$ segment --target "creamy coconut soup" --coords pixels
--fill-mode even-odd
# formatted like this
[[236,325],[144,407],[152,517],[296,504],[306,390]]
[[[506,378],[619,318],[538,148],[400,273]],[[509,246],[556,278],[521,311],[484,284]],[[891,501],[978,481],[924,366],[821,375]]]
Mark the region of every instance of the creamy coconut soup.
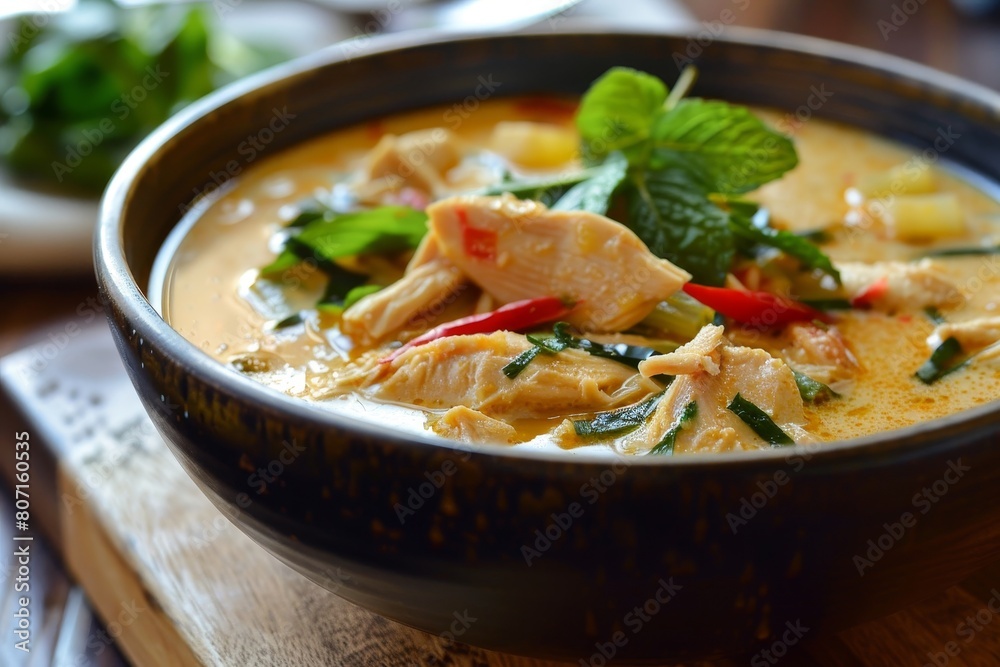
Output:
[[685,97],[683,82],[672,91],[649,75],[618,67],[601,77],[581,100],[527,98],[489,101],[467,116],[447,107],[395,116],[339,131],[255,164],[228,189],[199,202],[162,251],[162,314],[181,334],[223,363],[287,394],[387,424],[469,442],[657,455],[743,450],[848,438],[897,428],[957,412],[1000,398],[1000,207],[994,199],[940,167],[937,151],[898,146],[863,132],[817,120],[796,125],[780,114]]

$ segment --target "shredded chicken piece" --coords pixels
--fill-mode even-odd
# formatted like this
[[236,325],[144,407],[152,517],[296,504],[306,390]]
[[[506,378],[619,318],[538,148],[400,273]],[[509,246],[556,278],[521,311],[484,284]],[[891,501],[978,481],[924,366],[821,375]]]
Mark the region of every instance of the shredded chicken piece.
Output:
[[719,373],[714,375],[704,372],[678,376],[670,386],[650,420],[644,437],[649,449],[655,446],[678,420],[688,404],[695,400],[698,406],[697,417],[680,431],[675,444],[675,452],[715,452],[764,448],[768,446],[745,422],[727,407],[738,393],[768,414],[778,426],[797,442],[811,442],[815,438],[802,427],[806,421],[801,397],[791,369],[782,361],[771,356],[764,350],[723,344],[720,350]]
[[344,312],[341,327],[343,332],[351,337],[355,342],[368,345],[412,322],[417,317],[457,293],[466,281],[461,271],[446,259],[438,258],[418,266],[404,275],[400,280],[385,288],[360,300]]
[[937,326],[929,342],[933,347],[951,337],[955,338],[966,352],[971,352],[986,347],[1000,341],[1000,316],[979,318],[962,322],[948,322]]
[[413,187],[434,196],[440,196],[446,189],[443,174],[458,163],[460,158],[455,135],[443,128],[432,128],[399,135],[385,135],[372,150],[369,156],[366,183],[359,187],[359,195],[366,200],[374,199],[388,192],[397,191],[405,187]]
[[436,202],[428,208],[431,229],[436,236],[442,252],[479,286],[502,303],[544,296],[558,296],[576,301],[578,305],[566,319],[582,329],[597,332],[621,331],[639,322],[661,301],[675,292],[690,279],[690,274],[667,261],[654,256],[637,236],[625,226],[603,216],[581,211],[550,211],[542,204],[505,195],[501,197],[462,196]]
[[672,375],[690,374],[703,371],[715,376],[720,372],[719,361],[721,354],[719,349],[724,343],[724,327],[709,324],[702,328],[694,338],[671,353],[652,357],[640,363],[637,370],[646,378],[661,374]]
[[642,378],[625,365],[578,350],[565,350],[556,355],[539,354],[515,379],[503,375],[502,368],[532,345],[522,335],[501,331],[490,334],[449,336],[408,350],[367,376],[363,391],[374,398],[418,405],[432,410],[462,405],[497,419],[544,418],[567,414],[603,410],[631,403],[658,390],[656,384]]
[[937,326],[933,333],[928,339],[928,345],[933,349],[949,338],[954,337],[966,353],[976,353],[978,361],[990,361],[1000,358],[1000,315],[953,323],[949,322]]
[[927,258],[916,262],[880,262],[869,264],[857,262],[843,262],[837,264],[844,288],[855,298],[869,288],[883,280],[887,281],[886,288],[882,294],[871,299],[871,304],[876,308],[883,310],[917,309],[929,306],[944,307],[957,307],[964,303],[965,298],[940,264]]
[[833,326],[822,328],[810,323],[793,323],[784,330],[782,337],[788,343],[782,347],[782,356],[797,370],[826,385],[854,380],[859,370],[858,362],[840,332]]
[[478,411],[462,406],[457,406],[447,411],[444,415],[430,423],[430,428],[440,436],[471,444],[514,444],[517,440],[517,433],[514,427],[502,421],[490,417]]

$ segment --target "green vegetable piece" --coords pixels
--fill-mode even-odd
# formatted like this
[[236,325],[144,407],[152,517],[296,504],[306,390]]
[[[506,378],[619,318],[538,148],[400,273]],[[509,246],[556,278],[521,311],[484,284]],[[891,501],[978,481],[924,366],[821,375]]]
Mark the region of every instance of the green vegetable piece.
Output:
[[337,215],[331,218],[324,217],[307,224],[298,235],[289,240],[291,249],[296,250],[292,246],[309,248],[318,258],[329,260],[362,254],[395,252],[416,247],[427,231],[425,212],[402,206],[384,206],[378,208]]
[[649,138],[655,120],[667,97],[667,86],[655,76],[624,67],[616,67],[609,70],[595,81],[582,98],[576,121],[582,139],[585,159],[598,159],[613,151],[630,149]]
[[587,211],[601,215],[605,215],[609,208],[614,194],[626,178],[628,167],[628,161],[622,153],[616,152],[610,154],[600,166],[591,170],[591,176],[572,187],[553,204],[551,208],[555,210],[580,210]]
[[737,393],[727,408],[734,413],[752,429],[761,438],[773,446],[794,445],[794,440],[783,431],[771,418],[767,413]]
[[280,320],[273,325],[272,330],[278,330],[301,324],[304,320],[300,313],[295,313]]
[[574,420],[573,423],[576,434],[583,437],[617,435],[629,432],[637,428],[645,422],[655,409],[664,392],[660,392],[649,397],[638,403],[611,411],[599,413],[591,420]]
[[1000,254],[1000,244],[993,246],[971,247],[948,248],[932,251],[924,254],[925,257],[957,257],[987,255]]
[[260,271],[261,275],[267,278],[275,277],[297,265],[302,259],[299,255],[289,249],[285,249],[276,257],[274,261],[264,267]]
[[725,194],[738,194],[750,191],[778,178],[798,164],[798,158],[794,146],[789,138],[769,128],[747,108],[722,102],[688,98],[680,101],[675,107],[658,118],[652,130],[652,138],[656,149],[674,154],[682,160],[693,164],[709,178],[710,191]]
[[694,419],[698,413],[698,406],[696,401],[691,401],[685,408],[676,424],[671,427],[660,441],[647,453],[653,455],[672,455],[674,450],[676,439],[685,425]]
[[964,352],[957,338],[949,337],[935,349],[928,360],[916,371],[915,376],[924,383],[930,385],[957,370],[967,365],[969,361],[953,364],[951,363]]
[[530,363],[539,353],[542,348],[538,346],[533,346],[520,354],[513,360],[502,368],[502,372],[510,379],[516,378]]
[[818,269],[831,276],[840,284],[841,278],[839,273],[828,256],[815,245],[802,236],[783,230],[777,230],[769,226],[753,224],[758,210],[754,203],[754,214],[748,215],[745,209],[735,208],[731,210],[729,219],[731,228],[736,237],[747,242],[777,249],[799,260],[807,269]]
[[797,371],[793,371],[795,379],[800,395],[804,401],[815,404],[819,404],[833,398],[838,398],[841,396],[825,384]]
[[708,199],[703,185],[687,170],[677,165],[656,171],[647,171],[633,175],[631,181],[629,226],[657,256],[664,258],[691,273],[695,282],[715,286],[722,285],[733,260],[735,247],[728,214]]
[[648,347],[631,345],[625,343],[607,344],[598,343],[585,338],[578,338],[569,333],[571,325],[565,322],[558,322],[554,327],[554,336],[563,346],[583,350],[594,356],[604,357],[635,368],[642,361],[661,353],[657,350]]

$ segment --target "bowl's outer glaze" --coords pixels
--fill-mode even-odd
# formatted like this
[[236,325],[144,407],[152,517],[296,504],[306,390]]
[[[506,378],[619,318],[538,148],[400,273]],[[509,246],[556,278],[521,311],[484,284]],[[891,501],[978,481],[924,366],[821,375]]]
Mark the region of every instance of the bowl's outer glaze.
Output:
[[[192,197],[252,161],[238,147],[280,111],[289,119],[261,151],[263,157],[337,127],[407,109],[454,101],[457,119],[487,94],[580,93],[611,65],[629,65],[674,79],[678,57],[695,43],[682,36],[552,34],[374,43],[340,53],[332,51],[228,89],[181,114],[152,136],[129,159],[106,193],[96,245],[97,273],[120,351],[149,414],[179,459],[216,505],[265,548],[312,579],[362,606],[434,634],[450,631],[456,612],[476,618],[459,637],[464,642],[520,654],[588,661],[601,645],[623,662],[747,652],[779,635],[798,620],[814,635],[878,615],[952,584],[1000,554],[998,403],[952,419],[850,443],[753,455],[617,461],[520,454],[496,447],[469,450],[429,437],[416,437],[347,420],[271,391],[217,364],[167,326],[143,298],[154,255]],[[946,156],[1000,182],[1000,104],[995,94],[898,60],[883,70],[863,63],[870,53],[790,36],[735,31],[703,48],[697,94],[766,105],[844,121],[925,148],[950,127],[961,136]],[[937,482],[934,504],[914,497]],[[907,511],[916,518],[914,527],[896,526]],[[860,575],[858,558],[872,559]],[[525,546],[538,552],[527,565]]]

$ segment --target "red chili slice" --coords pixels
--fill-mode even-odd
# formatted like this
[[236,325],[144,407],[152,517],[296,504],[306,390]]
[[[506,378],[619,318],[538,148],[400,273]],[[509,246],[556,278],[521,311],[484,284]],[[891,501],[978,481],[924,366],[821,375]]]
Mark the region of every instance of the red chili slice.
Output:
[[769,326],[785,324],[798,321],[827,320],[827,315],[803,303],[767,292],[749,291],[700,285],[689,283],[684,286],[683,290],[694,299],[739,323]]
[[561,299],[554,297],[543,297],[509,303],[491,312],[467,316],[438,326],[411,340],[382,359],[379,363],[389,363],[407,350],[449,336],[489,333],[502,330],[523,330],[561,318],[572,310],[572,306],[568,306]]

